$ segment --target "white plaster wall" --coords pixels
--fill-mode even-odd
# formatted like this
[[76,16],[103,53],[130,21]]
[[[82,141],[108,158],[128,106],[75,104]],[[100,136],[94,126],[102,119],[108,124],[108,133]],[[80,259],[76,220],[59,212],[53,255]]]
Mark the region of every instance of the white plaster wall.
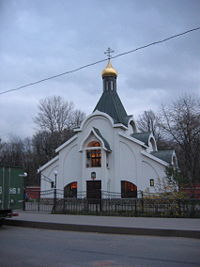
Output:
[[[51,187],[51,183],[50,183],[46,181],[45,181],[43,177],[45,176],[52,180],[54,183],[55,181],[55,171],[57,171],[59,167],[58,168],[59,164],[58,160],[56,161],[46,168],[46,169],[41,172],[41,191],[51,190],[53,191],[52,188]],[[42,193],[41,196],[43,198],[51,198],[51,197],[53,198],[53,192],[52,193],[52,194],[48,194],[48,195]],[[57,186],[59,182],[59,174],[57,177]],[[58,186],[57,187],[58,189]]]
[[[114,188],[115,192],[121,192],[121,180],[127,180],[135,184],[136,184],[138,191],[143,191],[148,188],[151,193],[155,192],[155,187],[150,187],[150,179],[154,179],[155,186],[159,181],[159,180],[165,178],[165,166],[162,164],[141,154],[141,150],[142,151],[146,150],[138,144],[134,142],[127,138],[123,138],[122,136],[119,136],[118,139],[116,137],[116,146],[115,155],[116,155],[114,164],[117,170],[115,184]],[[117,143],[119,144],[117,148]]]
[[[82,127],[82,131],[77,133],[77,138],[75,139],[65,147],[59,151],[59,161],[55,162],[45,169],[42,173],[54,181],[54,170],[58,170],[57,188],[63,190],[65,185],[74,181],[78,181],[78,191],[86,191],[86,181],[91,179],[91,172],[96,172],[96,180],[102,180],[102,190],[121,193],[121,180],[127,180],[135,184],[139,190],[145,191],[144,190],[149,187],[151,192],[155,189],[149,186],[149,179],[154,179],[156,185],[158,178],[165,177],[165,166],[141,154],[141,150],[146,150],[140,145],[131,140],[129,134],[130,128],[127,132],[120,128],[113,128],[112,121],[105,116],[97,116],[95,115],[86,120]],[[107,159],[105,150],[102,147],[102,168],[86,168],[86,156],[84,144],[84,140],[89,140],[91,131],[94,127],[98,129],[109,144],[112,151],[108,155]],[[50,185],[44,181],[41,181],[41,190],[50,190]],[[118,133],[127,134],[127,138],[123,137]]]
[[[108,162],[109,166],[107,167],[106,163],[107,165],[106,151],[102,149],[101,148],[102,156],[102,165],[99,169],[99,167],[95,168],[87,168],[86,165],[86,154],[84,149],[83,148],[82,157],[83,161],[82,162],[82,173],[81,177],[82,181],[82,191],[86,191],[86,182],[87,180],[91,180],[91,172],[96,172],[96,180],[101,180],[101,184],[103,192],[104,191],[108,191],[110,178],[112,175],[112,170],[111,172],[113,164],[112,159],[113,152],[109,153],[108,158]],[[109,144],[112,151],[113,149],[114,151],[114,134],[113,127],[111,122],[107,117],[101,116],[94,116],[89,119],[86,122],[83,126],[82,130],[79,134],[78,138],[78,142],[80,146],[80,150],[81,149],[81,145],[85,139],[87,140],[86,144],[87,143],[92,139],[89,135],[94,127],[98,129],[103,137],[104,137]],[[83,146],[86,143],[84,142]],[[85,138],[90,137],[87,139]]]
[[59,156],[59,173],[60,177],[59,182],[59,189],[63,190],[66,185],[72,182],[77,181],[79,187],[79,183],[81,175],[81,154],[79,151],[79,146],[77,142],[77,140],[75,140],[62,150],[60,151]]
[[113,132],[113,128],[111,122],[106,117],[100,116],[94,116],[87,120],[83,127],[83,131],[80,133],[79,138],[81,140],[85,139],[86,136],[90,133],[93,128],[94,127],[100,130],[101,133],[103,137],[107,140],[110,145],[111,146],[112,146]]
[[78,149],[78,144],[75,144],[70,147],[70,149],[66,152],[68,153],[63,154],[64,157],[62,163],[63,175],[62,173],[63,179],[63,189],[64,187],[64,186],[74,181],[80,180],[79,179],[81,175],[81,154]]
[[119,161],[120,169],[120,180],[126,180],[131,182],[137,185],[137,170],[136,157],[133,144],[132,143],[132,147],[128,142],[124,141],[120,141],[120,148],[119,146],[120,152],[120,163]]
[[[151,193],[155,193],[156,191],[157,184],[158,184],[160,180],[165,179],[166,176],[165,171],[165,166],[164,166],[157,162],[153,161],[153,160],[146,157],[142,157],[142,169],[141,167],[142,173],[142,178],[140,181],[140,190],[144,191],[148,191]],[[150,179],[154,179],[154,187],[150,186]]]

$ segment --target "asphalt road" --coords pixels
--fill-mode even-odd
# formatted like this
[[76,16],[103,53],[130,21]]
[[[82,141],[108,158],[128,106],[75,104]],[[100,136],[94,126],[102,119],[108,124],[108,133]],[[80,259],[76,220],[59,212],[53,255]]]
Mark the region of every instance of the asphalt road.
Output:
[[136,236],[104,234],[73,232],[50,230],[34,229],[5,226],[0,229],[0,267],[15,266],[44,266],[95,267],[106,266],[135,267],[133,266],[141,267],[145,266],[162,267],[169,267],[200,266],[200,239],[177,238]]

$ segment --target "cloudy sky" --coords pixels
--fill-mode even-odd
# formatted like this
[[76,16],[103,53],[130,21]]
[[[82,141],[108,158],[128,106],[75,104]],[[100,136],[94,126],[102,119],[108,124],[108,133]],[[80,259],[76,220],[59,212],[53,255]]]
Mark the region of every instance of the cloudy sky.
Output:
[[[118,54],[190,29],[200,26],[200,0],[194,0],[100,0],[4,0],[0,0],[0,92],[4,91],[91,63],[105,58],[104,52],[109,46]],[[166,104],[187,92],[200,95],[200,31],[196,31],[189,34],[159,45],[152,46],[143,50],[121,57],[112,60],[113,66],[119,71],[118,82],[118,92],[128,114],[133,114],[135,118],[145,110],[151,109],[157,111],[162,103]],[[95,106],[102,92],[101,70],[106,66],[104,62],[78,72],[41,83],[18,91],[0,95],[0,136],[4,141],[13,134],[22,138],[32,135],[36,129],[33,120],[37,113],[39,100],[54,95],[62,96],[66,100],[74,102],[76,108],[90,114]]]

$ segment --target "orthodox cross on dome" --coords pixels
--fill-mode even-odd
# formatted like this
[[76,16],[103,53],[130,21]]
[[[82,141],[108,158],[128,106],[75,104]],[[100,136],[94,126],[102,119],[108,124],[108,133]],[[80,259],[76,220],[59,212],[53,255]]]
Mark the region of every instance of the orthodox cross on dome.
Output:
[[111,58],[111,53],[114,53],[114,49],[113,51],[109,46],[108,48],[104,53],[106,56],[107,54],[108,60],[109,62]]

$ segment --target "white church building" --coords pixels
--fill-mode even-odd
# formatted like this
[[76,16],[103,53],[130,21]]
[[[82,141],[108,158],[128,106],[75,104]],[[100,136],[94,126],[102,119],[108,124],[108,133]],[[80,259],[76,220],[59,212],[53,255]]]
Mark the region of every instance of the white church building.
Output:
[[[65,197],[103,198],[112,194],[123,198],[128,197],[137,197],[139,191],[147,191],[153,194],[156,190],[156,185],[160,180],[166,179],[165,168],[176,163],[176,156],[173,150],[158,151],[155,139],[151,132],[143,133],[138,131],[136,123],[133,116],[128,115],[117,93],[117,72],[113,67],[110,60],[102,73],[103,87],[103,92],[94,110],[81,124],[79,128],[74,129],[75,135],[70,139],[56,149],[57,156],[38,169],[41,175],[41,191],[51,190],[51,185],[48,181],[54,181],[56,177],[56,188],[63,191]],[[49,179],[43,179],[44,176]]]

